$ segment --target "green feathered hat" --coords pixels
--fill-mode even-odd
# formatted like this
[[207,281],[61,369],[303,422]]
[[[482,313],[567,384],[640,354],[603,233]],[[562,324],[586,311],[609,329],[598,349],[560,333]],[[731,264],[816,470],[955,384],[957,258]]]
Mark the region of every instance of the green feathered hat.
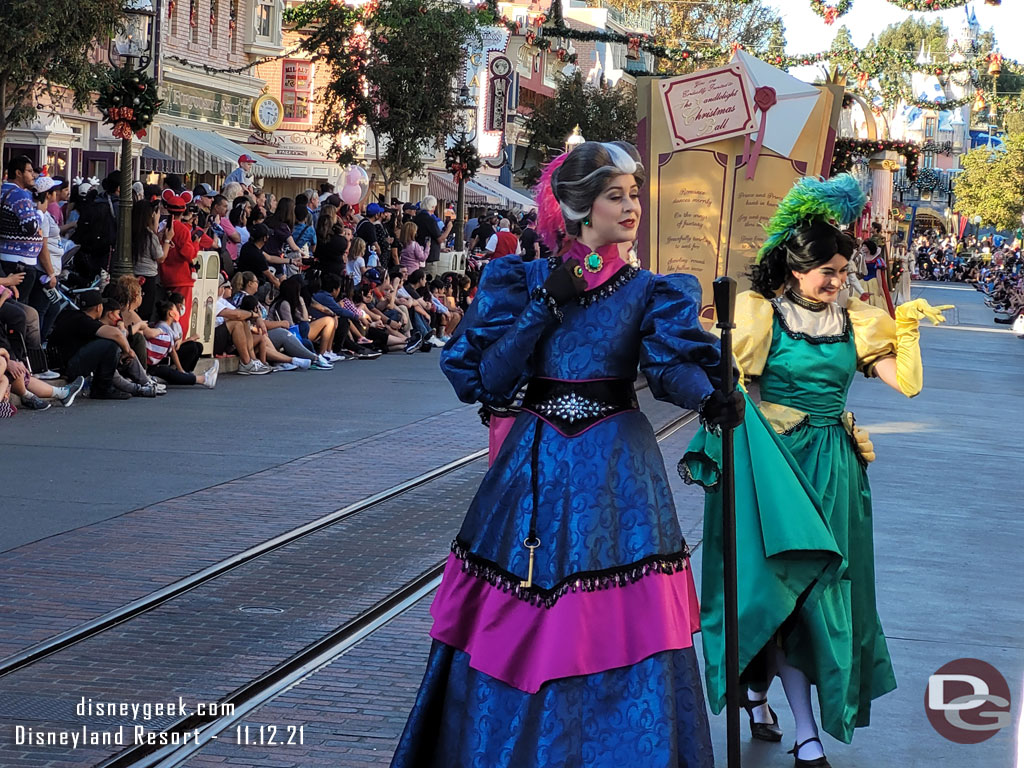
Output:
[[787,241],[803,223],[815,219],[821,219],[840,225],[845,225],[859,218],[867,202],[867,198],[857,181],[849,173],[843,173],[827,180],[809,177],[799,179],[783,200],[765,228],[767,238],[758,253],[757,264],[767,254]]

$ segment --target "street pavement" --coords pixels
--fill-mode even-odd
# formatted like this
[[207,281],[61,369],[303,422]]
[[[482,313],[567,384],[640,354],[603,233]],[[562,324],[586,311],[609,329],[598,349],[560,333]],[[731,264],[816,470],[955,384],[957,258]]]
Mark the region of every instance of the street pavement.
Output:
[[[436,353],[349,363],[324,374],[279,374],[254,380],[226,375],[214,392],[175,392],[155,402],[90,403],[57,414],[59,429],[43,430],[50,412],[12,419],[18,452],[5,451],[16,503],[1,512],[11,543],[0,559],[0,618],[0,657],[109,609],[243,548],[485,445],[474,408],[458,404],[436,366]],[[878,456],[869,473],[873,487],[878,603],[900,687],[874,704],[871,728],[859,731],[851,747],[824,739],[835,768],[876,765],[1005,768],[1013,764],[1013,727],[978,745],[956,745],[938,736],[925,717],[926,678],[952,659],[972,657],[991,662],[1009,681],[1017,722],[1024,669],[1020,536],[1024,412],[1019,382],[1024,365],[1024,343],[994,324],[978,293],[957,286],[922,284],[913,289],[933,304],[956,303],[955,329],[922,329],[926,390],[910,401],[877,382],[857,378],[849,402],[861,425],[871,431]],[[91,765],[102,753],[43,754],[10,745],[12,722],[75,726],[55,705],[88,694],[137,701],[183,691],[190,700],[222,694],[353,614],[444,553],[474,482],[464,474],[422,501],[346,521],[345,527],[325,531],[299,549],[286,550],[43,663],[0,679],[0,765]],[[249,724],[304,725],[304,744],[271,748],[218,741],[190,759],[185,765],[257,768],[387,765],[418,686],[429,643],[428,597],[326,667],[246,717]],[[792,720],[777,682],[770,695],[787,734],[782,745],[752,744],[743,732],[745,766],[788,767]],[[82,449],[105,434],[129,434],[126,444],[146,462],[174,456],[147,480],[116,469],[105,439],[97,454]],[[699,565],[702,501],[700,490],[673,481],[680,521]],[[82,501],[63,516],[43,515],[31,482],[42,455],[68,464],[48,478],[48,497]],[[105,679],[104,671],[143,651],[149,660],[126,679]],[[666,464],[673,467],[693,432],[693,425],[662,443]],[[724,716],[711,718],[718,765],[725,766]],[[642,397],[653,423],[668,419],[672,409]],[[239,613],[238,606],[286,607],[285,615]],[[204,449],[188,450],[197,435],[209,435]],[[201,473],[184,471],[198,456],[206,469]],[[361,408],[369,399],[391,407]],[[156,435],[176,437],[163,447]],[[431,497],[448,503],[431,509]]]

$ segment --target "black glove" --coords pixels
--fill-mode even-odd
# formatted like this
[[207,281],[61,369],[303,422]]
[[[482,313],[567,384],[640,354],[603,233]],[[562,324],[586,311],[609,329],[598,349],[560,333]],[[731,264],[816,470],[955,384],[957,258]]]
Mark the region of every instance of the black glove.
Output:
[[555,301],[558,306],[563,306],[575,299],[586,290],[586,283],[582,275],[582,267],[577,259],[573,258],[566,261],[559,267],[552,271],[542,287],[547,294]]
[[699,409],[700,422],[710,431],[714,431],[718,428],[732,429],[740,425],[744,419],[745,399],[742,392],[736,391],[728,395],[716,389],[701,402]]

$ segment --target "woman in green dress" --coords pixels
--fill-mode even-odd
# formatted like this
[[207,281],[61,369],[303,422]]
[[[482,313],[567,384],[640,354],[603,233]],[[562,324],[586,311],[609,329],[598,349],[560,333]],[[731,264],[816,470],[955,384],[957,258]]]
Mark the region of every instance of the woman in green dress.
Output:
[[[920,300],[901,305],[894,320],[886,311],[851,297],[841,307],[837,301],[856,242],[834,225],[858,218],[866,198],[853,178],[845,175],[826,181],[802,179],[786,197],[767,229],[769,235],[751,275],[754,289],[737,297],[734,351],[745,387],[759,386],[760,403],[748,402],[746,423],[735,431],[735,452],[740,662],[753,738],[780,742],[783,733],[765,697],[774,675],[780,676],[796,722],[794,754],[797,768],[828,767],[811,706],[811,685],[816,686],[824,731],[849,744],[855,727],[868,726],[871,701],[897,687],[876,606],[870,490],[865,469],[874,456],[869,438],[845,409],[846,394],[858,370],[913,398],[922,387],[918,323],[924,317],[940,323],[942,311]],[[719,489],[720,438],[704,430],[694,440],[679,466],[684,478],[707,488],[702,589],[702,624],[708,696],[712,709],[719,713],[725,701],[721,504]]]

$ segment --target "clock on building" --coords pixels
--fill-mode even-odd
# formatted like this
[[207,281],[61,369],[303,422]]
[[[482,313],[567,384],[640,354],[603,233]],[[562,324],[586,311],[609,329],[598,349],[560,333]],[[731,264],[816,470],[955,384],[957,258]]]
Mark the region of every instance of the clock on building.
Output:
[[284,111],[282,102],[277,98],[269,94],[264,93],[255,99],[252,110],[252,121],[260,131],[268,133],[277,129],[282,123]]

